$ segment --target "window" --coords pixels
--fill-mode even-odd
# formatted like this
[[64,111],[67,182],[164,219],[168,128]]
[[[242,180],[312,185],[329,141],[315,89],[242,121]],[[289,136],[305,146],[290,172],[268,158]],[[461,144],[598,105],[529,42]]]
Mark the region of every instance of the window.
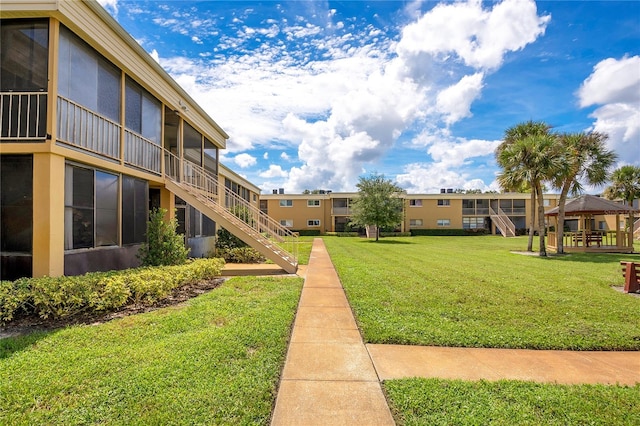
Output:
[[606,225],[606,221],[599,221],[598,224],[598,229],[601,230],[605,230],[607,229]]
[[438,199],[437,201],[437,205],[440,206],[450,206],[450,200],[446,199]]
[[410,219],[409,223],[410,227],[415,227],[422,226],[423,224],[423,220],[421,219]]
[[67,164],[65,174],[65,249],[74,249],[116,245],[118,244],[118,176],[110,173],[74,166]]
[[464,217],[463,220],[463,229],[469,229],[484,228],[484,218],[478,217]]
[[289,227],[293,227],[293,220],[291,219],[283,219],[279,221],[282,226]]
[[292,207],[293,205],[293,200],[289,199],[287,200],[279,200],[279,203],[280,207]]
[[125,124],[127,129],[137,133],[147,139],[159,144],[161,132],[161,104],[150,94],[133,80],[129,78],[126,79],[125,103]]
[[71,100],[116,122],[120,122],[120,85],[121,71],[105,59],[79,38],[66,28],[62,27],[60,33],[58,93]]
[[144,243],[146,240],[145,236],[148,217],[148,203],[147,199],[148,185],[146,181],[123,175],[122,182],[122,245]]
[[268,200],[260,200],[259,204],[260,208],[260,211],[266,214],[268,214]]
[[421,207],[422,205],[422,200],[420,199],[413,199],[409,200],[409,205],[413,207]]
[[0,64],[0,91],[29,92],[46,91],[48,83],[48,20],[3,20],[0,29],[0,52],[2,52],[2,60]]
[[321,202],[321,200],[317,199],[313,199],[311,200],[307,200],[307,206],[310,207],[319,207]]
[[0,221],[0,249],[4,252],[32,253],[33,239],[33,161],[31,155],[1,155],[0,160],[0,204],[1,208]]
[[551,204],[549,199],[543,199],[543,206],[546,207],[550,207]]
[[307,226],[310,227],[319,227],[320,225],[320,220],[316,219],[312,219],[307,221]]
[[448,219],[438,219],[437,222],[437,226],[440,227],[449,227],[450,225],[450,220]]

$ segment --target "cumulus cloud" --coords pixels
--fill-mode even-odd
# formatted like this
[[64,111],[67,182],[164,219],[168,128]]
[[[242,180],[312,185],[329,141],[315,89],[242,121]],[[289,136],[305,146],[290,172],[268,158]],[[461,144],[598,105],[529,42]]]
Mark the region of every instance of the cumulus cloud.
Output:
[[99,5],[100,4],[106,9],[114,13],[115,14],[117,14],[118,10],[118,0],[98,0]]
[[[323,187],[335,190],[353,190],[358,177],[368,166],[377,164],[389,150],[397,149],[401,139],[410,139],[417,129],[448,127],[472,114],[472,103],[481,96],[485,77],[500,67],[506,54],[522,49],[543,34],[550,16],[539,16],[533,0],[511,0],[485,5],[478,0],[465,2],[443,3],[424,13],[419,13],[419,2],[410,5],[408,10],[415,18],[395,37],[388,28],[369,23],[360,29],[356,20],[340,19],[327,10],[307,14],[318,19],[300,17],[290,21],[277,16],[264,17],[260,26],[248,26],[243,16],[235,16],[231,25],[237,26],[236,34],[217,37],[212,57],[196,59],[181,57],[160,58],[161,64],[229,134],[228,151],[232,153],[277,146],[296,149],[301,164],[278,176],[287,191],[298,191],[308,188]],[[156,23],[206,43],[206,37],[216,31],[215,19],[193,26],[194,17],[179,14],[156,17]],[[453,166],[453,157],[440,152],[439,145],[429,145],[429,151],[415,154],[442,157],[440,167]],[[447,148],[459,155],[472,142],[449,139]],[[246,153],[237,155],[233,160],[241,167],[249,167],[257,160]],[[412,142],[404,149],[419,149],[420,145]],[[258,38],[258,48],[250,47],[249,42]],[[304,7],[319,7],[320,3],[308,2]]]
[[280,156],[280,158],[286,161],[290,161],[290,157],[286,152],[282,152]]
[[608,58],[596,64],[591,75],[584,81],[577,93],[579,101],[581,107],[598,106],[590,116],[596,120],[590,130],[603,132],[609,135],[608,143],[610,148],[617,152],[620,163],[635,164],[640,165],[640,56],[633,56],[620,59]]
[[239,167],[244,168],[250,167],[256,164],[257,162],[256,158],[246,153],[242,153],[235,156],[233,161],[239,166]]
[[260,172],[258,176],[265,178],[284,178],[288,177],[288,172],[284,171],[280,165],[275,165],[271,164],[268,170]]

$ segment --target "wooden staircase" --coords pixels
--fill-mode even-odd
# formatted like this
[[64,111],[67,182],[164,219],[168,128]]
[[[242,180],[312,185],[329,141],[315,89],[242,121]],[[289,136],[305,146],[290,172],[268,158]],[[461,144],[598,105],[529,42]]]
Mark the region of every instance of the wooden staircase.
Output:
[[490,216],[493,221],[498,229],[504,237],[514,237],[516,236],[514,223],[511,220],[498,206],[497,212],[491,207],[489,207]]
[[182,160],[165,150],[165,187],[179,197],[253,248],[288,272],[294,274],[297,270],[297,235],[281,225],[226,187],[223,194],[218,194],[218,183],[216,177],[201,167],[186,160]]

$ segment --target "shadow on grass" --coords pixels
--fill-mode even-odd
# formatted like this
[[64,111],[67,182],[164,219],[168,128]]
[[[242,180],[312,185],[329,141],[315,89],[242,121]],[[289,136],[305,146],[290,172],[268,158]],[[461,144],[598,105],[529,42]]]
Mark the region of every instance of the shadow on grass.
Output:
[[57,332],[59,330],[50,330],[46,331],[42,330],[38,330],[29,333],[16,336],[11,336],[0,338],[0,359],[5,359],[11,357],[14,353],[22,351],[34,345],[39,341]]
[[621,261],[627,261],[640,262],[640,254],[636,253],[632,254],[616,253],[578,253],[562,254],[558,255],[554,253],[546,259],[557,261],[585,262],[598,264],[615,263],[617,264]]
[[405,245],[416,244],[416,242],[406,241],[401,241],[396,239],[390,240],[385,239],[381,239],[377,241],[373,239],[368,239],[362,242],[368,243],[377,244],[399,245]]

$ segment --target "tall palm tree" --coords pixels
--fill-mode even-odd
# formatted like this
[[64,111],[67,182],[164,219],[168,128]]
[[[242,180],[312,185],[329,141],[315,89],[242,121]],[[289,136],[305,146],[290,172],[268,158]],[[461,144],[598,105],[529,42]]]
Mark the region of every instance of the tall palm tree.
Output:
[[[611,176],[612,185],[605,189],[604,194],[606,198],[611,199],[622,198],[629,206],[633,207],[633,200],[640,198],[640,167],[630,165],[626,165],[614,170]],[[634,212],[630,210],[629,215],[629,244],[633,242]]]
[[558,135],[556,148],[561,158],[562,166],[553,178],[553,186],[561,190],[558,206],[558,220],[556,238],[557,253],[564,253],[563,238],[566,201],[569,193],[575,195],[583,191],[582,182],[595,186],[602,185],[607,181],[609,169],[614,165],[617,155],[612,151],[606,149],[607,134],[596,132],[590,133],[575,133]]
[[[507,129],[504,135],[503,141],[496,150],[495,154],[499,165],[504,168],[500,158],[503,150],[515,143],[529,136],[542,136],[549,135],[551,126],[541,121],[535,122],[530,120],[526,122],[520,123]],[[531,192],[529,234],[527,250],[533,252],[533,239],[536,227],[535,223],[536,207],[536,192],[528,179],[521,181],[514,180],[515,176],[509,176],[510,172],[499,181],[503,190],[511,191],[524,186],[529,186]],[[502,160],[508,161],[507,157]]]
[[[503,170],[498,176],[499,183],[504,187],[510,187],[527,182],[532,189],[533,199],[537,201],[537,213],[538,221],[537,228],[540,240],[539,255],[546,257],[543,183],[556,173],[561,166],[560,158],[556,149],[554,136],[550,134],[530,135],[518,139],[497,151],[497,161]],[[531,229],[535,231],[535,223],[532,219]],[[531,216],[536,217],[535,206]]]

